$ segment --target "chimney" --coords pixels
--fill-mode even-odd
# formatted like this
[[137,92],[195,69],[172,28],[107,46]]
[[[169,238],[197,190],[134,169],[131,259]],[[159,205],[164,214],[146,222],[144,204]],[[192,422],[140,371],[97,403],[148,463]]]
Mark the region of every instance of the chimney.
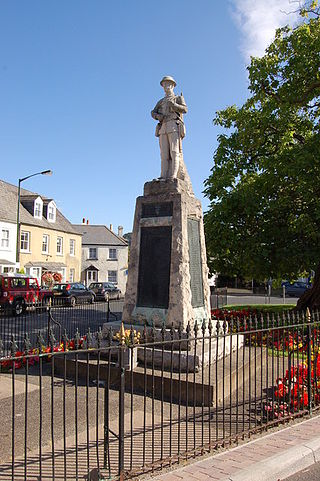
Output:
[[123,237],[123,226],[118,226],[118,235],[119,237]]
[[87,219],[86,224],[89,225],[89,219]]
[[83,218],[82,220],[82,224],[85,224],[85,220],[87,219]]
[[111,223],[109,228],[111,232],[112,230],[113,232],[113,225]]

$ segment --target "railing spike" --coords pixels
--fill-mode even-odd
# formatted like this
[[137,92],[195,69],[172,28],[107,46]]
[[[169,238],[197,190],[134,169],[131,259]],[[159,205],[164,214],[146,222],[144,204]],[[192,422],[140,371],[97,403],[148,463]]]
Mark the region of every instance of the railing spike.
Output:
[[10,346],[10,350],[12,358],[13,357],[15,357],[15,355],[18,350],[18,346],[14,336],[13,334],[11,337]]
[[101,344],[103,337],[102,331],[100,326],[97,333],[96,332],[96,336],[97,346],[99,350],[101,348]]
[[80,334],[78,329],[77,327],[76,332],[74,338],[75,349],[78,350],[80,345]]
[[27,332],[26,332],[24,340],[24,351],[26,355],[30,350],[31,348],[31,344],[29,336]]

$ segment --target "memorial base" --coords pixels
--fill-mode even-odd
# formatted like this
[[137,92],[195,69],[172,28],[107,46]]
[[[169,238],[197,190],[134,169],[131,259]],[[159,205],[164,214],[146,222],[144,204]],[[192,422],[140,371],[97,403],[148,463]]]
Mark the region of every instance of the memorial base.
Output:
[[167,327],[176,327],[181,323],[184,329],[189,322],[208,320],[210,315],[208,275],[201,203],[194,196],[186,182],[180,179],[156,180],[145,183],[143,196],[137,198],[130,253],[128,276],[123,315],[124,323],[161,326],[164,321]]

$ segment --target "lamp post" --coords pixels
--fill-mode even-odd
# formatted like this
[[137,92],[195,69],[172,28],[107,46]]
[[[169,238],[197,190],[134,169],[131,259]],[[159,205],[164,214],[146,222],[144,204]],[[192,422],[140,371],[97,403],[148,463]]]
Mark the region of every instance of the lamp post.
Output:
[[47,170],[39,172],[30,175],[23,178],[19,178],[18,183],[18,193],[17,214],[17,219],[16,223],[17,231],[16,252],[16,263],[18,264],[20,261],[20,201],[21,183],[26,180],[32,177],[39,175],[52,175],[52,170]]

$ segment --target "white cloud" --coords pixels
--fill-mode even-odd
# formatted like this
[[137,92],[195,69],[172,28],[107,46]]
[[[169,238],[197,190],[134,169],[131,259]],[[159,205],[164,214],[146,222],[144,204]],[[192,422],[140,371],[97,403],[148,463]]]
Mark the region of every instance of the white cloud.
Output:
[[296,23],[299,14],[293,11],[297,9],[298,4],[290,0],[230,0],[232,15],[242,34],[242,39],[240,45],[240,49],[247,62],[251,56],[259,56],[263,55],[266,48],[273,40],[276,28],[289,24],[292,25]]

